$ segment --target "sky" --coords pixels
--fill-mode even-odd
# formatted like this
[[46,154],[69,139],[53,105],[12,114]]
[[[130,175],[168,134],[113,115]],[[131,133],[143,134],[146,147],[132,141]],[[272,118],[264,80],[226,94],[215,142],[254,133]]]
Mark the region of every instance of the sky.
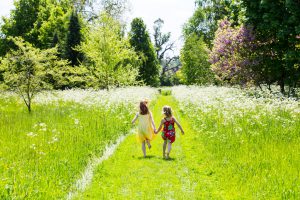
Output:
[[195,4],[194,5],[195,0],[131,0],[131,20],[135,17],[141,17],[145,22],[149,32],[153,36],[153,24],[156,19],[160,18],[164,21],[163,32],[171,32],[171,40],[176,42],[177,49],[175,53],[178,54],[180,49],[182,45],[182,40],[179,39],[182,34],[182,28],[184,23],[192,16],[194,12]]
[[[195,0],[129,0],[130,4],[131,10],[128,17],[129,24],[131,20],[136,17],[141,17],[145,22],[149,32],[152,37],[153,33],[153,24],[156,19],[161,18],[164,22],[163,32],[171,32],[171,40],[176,42],[177,49],[175,50],[175,54],[178,54],[180,49],[182,45],[182,40],[179,38],[182,34],[182,29],[183,25],[192,15],[194,11],[195,5]],[[14,8],[13,4],[13,0],[0,0],[0,17],[5,16],[9,16],[10,10]]]

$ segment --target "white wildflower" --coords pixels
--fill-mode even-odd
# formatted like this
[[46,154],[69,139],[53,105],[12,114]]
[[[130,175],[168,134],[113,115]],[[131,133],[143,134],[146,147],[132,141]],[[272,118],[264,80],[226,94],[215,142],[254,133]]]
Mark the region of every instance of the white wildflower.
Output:
[[38,135],[36,133],[30,132],[26,134],[28,135],[26,136],[31,137],[36,137]]
[[79,119],[74,119],[75,126],[76,125],[80,124],[79,123]]

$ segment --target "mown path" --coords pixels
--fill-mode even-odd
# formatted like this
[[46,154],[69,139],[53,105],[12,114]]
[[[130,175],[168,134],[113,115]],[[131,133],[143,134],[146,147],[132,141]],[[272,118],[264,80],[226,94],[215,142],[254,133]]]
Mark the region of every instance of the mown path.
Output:
[[193,130],[187,116],[180,114],[178,105],[172,96],[160,96],[152,110],[157,127],[162,117],[161,110],[164,105],[170,105],[174,111],[174,115],[182,125],[185,131],[185,135],[181,135],[180,131],[177,127],[177,137],[170,155],[172,159],[168,160],[162,159],[162,145],[163,141],[159,133],[152,143],[152,149],[147,151],[147,158],[143,158],[140,145],[136,143],[135,135],[128,136],[120,145],[109,159],[104,161],[95,171],[95,175],[91,184],[84,192],[78,195],[75,199],[221,199],[222,194],[213,171],[210,170],[209,163],[209,155],[203,147],[197,136],[198,133]]

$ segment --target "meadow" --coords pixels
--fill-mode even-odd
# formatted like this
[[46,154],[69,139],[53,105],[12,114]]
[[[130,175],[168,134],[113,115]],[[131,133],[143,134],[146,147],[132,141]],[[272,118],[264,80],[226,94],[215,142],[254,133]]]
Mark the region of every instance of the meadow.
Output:
[[[74,90],[47,92],[36,97],[31,115],[28,113],[25,106],[16,95],[4,92],[0,98],[0,175],[0,199],[65,199],[91,160],[102,155],[106,145],[114,143],[120,136],[125,135],[125,139],[108,159],[96,167],[90,184],[71,199],[273,199],[300,199],[300,193],[300,130],[300,110],[299,101],[274,94],[261,93],[255,90],[244,90],[226,87],[214,87],[179,86],[160,90],[146,87],[125,88],[108,91]],[[147,150],[147,158],[143,159],[140,145],[136,142],[134,134],[130,134],[132,129],[130,122],[137,110],[138,101],[143,97],[151,100],[150,106],[157,126],[163,116],[161,110],[162,106],[168,104],[174,109],[174,115],[185,130],[185,135],[181,135],[178,129],[170,160],[162,159],[161,147],[162,141],[159,134],[153,142],[151,150]]]
[[224,199],[300,199],[300,176],[299,172],[300,166],[300,106],[299,102],[292,99],[286,98],[281,95],[252,90],[241,91],[241,89],[221,87],[174,87],[172,93],[179,102],[181,110],[186,116],[193,126],[196,131],[194,138],[195,142],[204,147],[207,155],[204,161],[199,159],[195,155],[195,162],[201,163],[207,161],[208,176],[213,176],[218,180],[220,187],[220,196]]
[[141,98],[155,98],[156,90],[145,87],[143,88],[128,88],[109,91],[77,90],[72,90],[52,92],[46,92],[36,97],[33,106],[33,111],[29,114],[24,104],[17,95],[9,93],[2,93],[0,99],[0,133],[1,137],[0,144],[0,199],[64,199],[70,190],[72,185],[79,177],[89,161],[95,156],[101,154],[106,145],[115,141],[120,135],[124,135],[128,133],[131,126],[129,122],[134,114],[137,103]]

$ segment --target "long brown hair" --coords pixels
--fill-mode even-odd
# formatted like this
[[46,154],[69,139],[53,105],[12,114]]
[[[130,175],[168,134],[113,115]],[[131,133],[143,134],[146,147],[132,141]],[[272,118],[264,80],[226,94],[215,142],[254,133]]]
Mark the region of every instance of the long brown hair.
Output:
[[148,105],[148,101],[146,100],[144,100],[140,102],[140,113],[141,115],[145,115],[149,113]]

